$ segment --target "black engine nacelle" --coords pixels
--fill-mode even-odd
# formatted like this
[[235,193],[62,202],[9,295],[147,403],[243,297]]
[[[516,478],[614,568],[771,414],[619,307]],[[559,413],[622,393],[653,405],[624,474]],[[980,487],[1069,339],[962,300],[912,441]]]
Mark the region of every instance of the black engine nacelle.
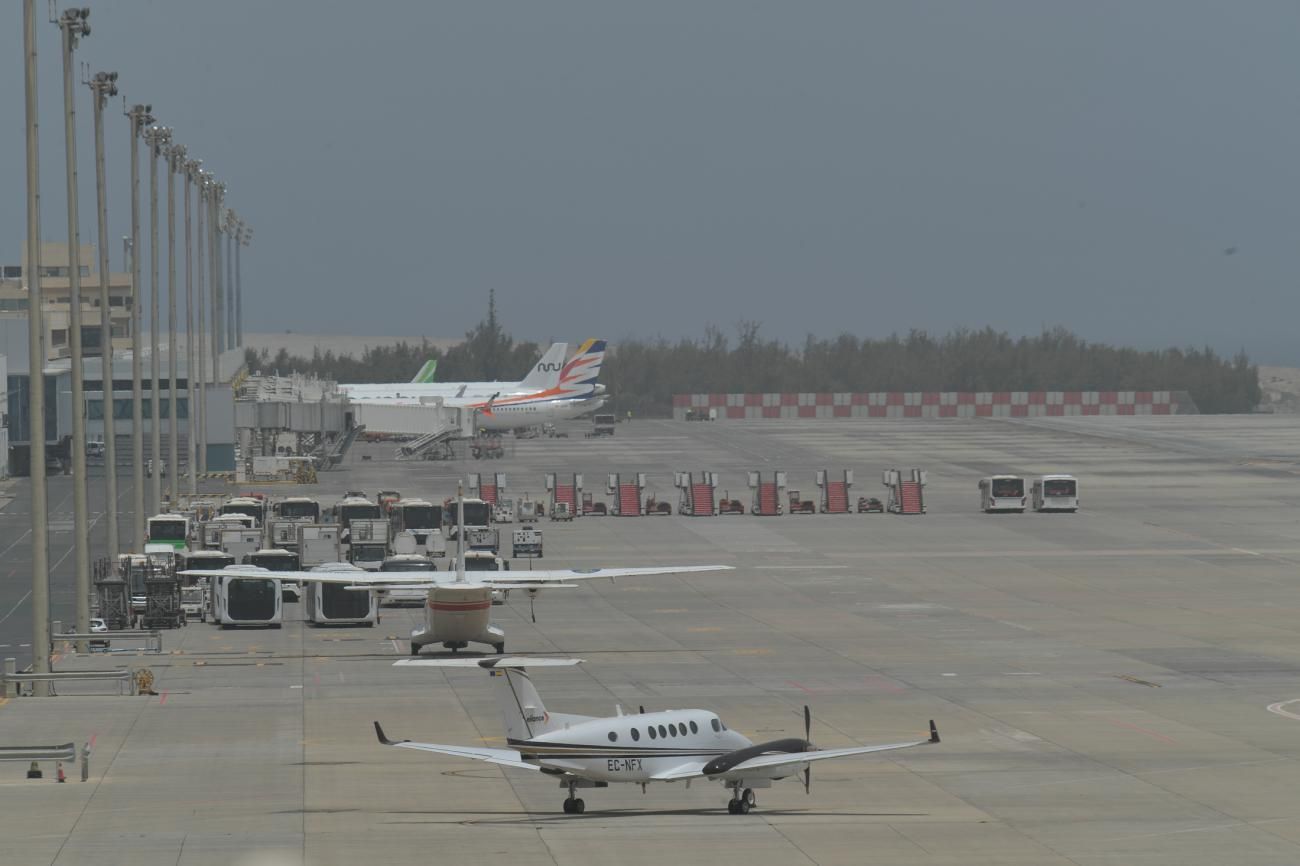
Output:
[[707,776],[721,775],[747,760],[766,754],[783,753],[798,753],[816,750],[814,745],[807,740],[796,738],[787,738],[758,744],[724,754],[707,763],[701,771]]

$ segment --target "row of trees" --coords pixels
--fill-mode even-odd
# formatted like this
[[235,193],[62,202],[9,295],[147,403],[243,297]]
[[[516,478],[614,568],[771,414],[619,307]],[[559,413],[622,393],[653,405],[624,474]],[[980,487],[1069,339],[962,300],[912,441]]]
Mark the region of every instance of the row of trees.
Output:
[[[608,354],[601,377],[620,412],[630,410],[641,416],[669,415],[673,393],[1074,390],[1187,390],[1203,413],[1251,412],[1261,399],[1257,367],[1242,353],[1227,359],[1209,348],[1144,351],[1089,342],[1060,327],[1035,336],[1015,338],[992,329],[956,331],[937,337],[919,330],[882,339],[863,339],[848,334],[828,339],[808,338],[800,348],[762,336],[758,324],[744,323],[733,340],[712,326],[701,339],[622,341]],[[408,381],[427,359],[438,359],[438,381],[516,380],[525,376],[542,351],[535,342],[516,343],[502,328],[491,298],[487,318],[466,335],[466,341],[444,352],[423,341],[369,349],[359,358],[318,351],[310,358],[292,357],[283,349],[278,355],[247,353],[252,372],[300,372],[348,383]]]
[[645,415],[669,412],[673,393],[1078,390],[1187,390],[1203,413],[1251,412],[1261,400],[1257,369],[1242,352],[1228,360],[1208,347],[1146,351],[1091,343],[1060,327],[1033,337],[1014,338],[1002,331],[961,329],[939,337],[918,330],[882,339],[863,339],[848,334],[828,339],[808,338],[800,348],[762,337],[757,324],[741,324],[734,342],[716,328],[709,328],[702,339],[622,341],[606,363],[602,379],[624,407]]

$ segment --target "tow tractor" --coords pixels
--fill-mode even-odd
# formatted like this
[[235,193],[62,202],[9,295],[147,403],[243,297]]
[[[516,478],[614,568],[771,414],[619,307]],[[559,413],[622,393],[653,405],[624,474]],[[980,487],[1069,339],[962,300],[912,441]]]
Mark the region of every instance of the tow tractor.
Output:
[[514,499],[510,498],[505,498],[497,501],[493,508],[493,523],[510,523],[514,522],[516,515],[516,504]]
[[653,494],[646,499],[644,514],[649,515],[672,515],[672,506],[670,501],[659,501]]
[[504,446],[499,436],[484,436],[474,440],[470,450],[474,459],[498,459],[504,457]]
[[857,505],[856,509],[858,513],[884,513],[884,504],[879,498],[873,497],[859,497],[857,501]]
[[801,493],[797,490],[788,490],[788,512],[791,514],[816,514],[816,503],[812,500],[806,500],[801,498]]
[[745,512],[745,506],[741,500],[729,498],[729,492],[724,492],[723,496],[720,500],[718,506],[718,515],[743,515]]

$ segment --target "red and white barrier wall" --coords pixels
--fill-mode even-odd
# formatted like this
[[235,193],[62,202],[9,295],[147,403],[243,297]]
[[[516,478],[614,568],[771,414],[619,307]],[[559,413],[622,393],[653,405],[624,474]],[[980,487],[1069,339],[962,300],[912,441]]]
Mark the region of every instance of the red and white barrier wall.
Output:
[[1185,391],[1006,391],[1002,392],[934,392],[678,394],[673,397],[673,418],[684,421],[689,410],[715,415],[717,420],[737,420],[783,418],[941,418],[1196,414],[1198,409]]

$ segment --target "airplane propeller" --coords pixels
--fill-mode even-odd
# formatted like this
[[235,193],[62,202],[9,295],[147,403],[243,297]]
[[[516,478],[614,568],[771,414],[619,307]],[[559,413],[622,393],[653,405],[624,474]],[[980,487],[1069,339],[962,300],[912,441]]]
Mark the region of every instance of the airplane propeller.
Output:
[[[810,748],[812,745],[810,741],[811,717],[811,712],[809,706],[805,704],[804,709],[805,731],[805,740]],[[811,768],[810,764],[805,767],[804,776],[805,793],[810,794]]]

